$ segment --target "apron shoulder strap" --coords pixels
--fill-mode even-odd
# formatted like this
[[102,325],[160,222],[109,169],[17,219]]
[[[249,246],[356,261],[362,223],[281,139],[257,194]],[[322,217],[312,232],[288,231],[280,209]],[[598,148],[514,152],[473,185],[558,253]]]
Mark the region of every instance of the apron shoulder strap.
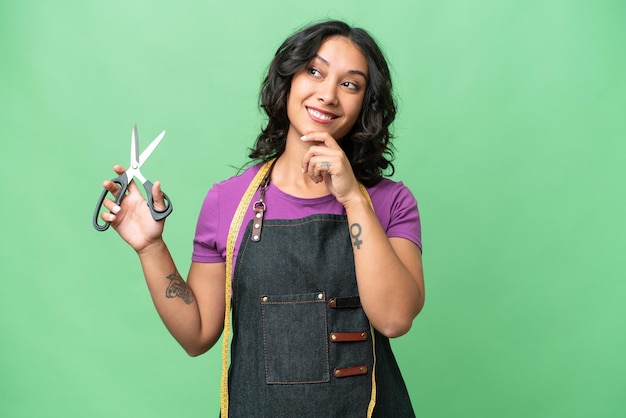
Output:
[[252,180],[238,205],[230,226],[227,241],[226,261],[225,300],[225,309],[224,326],[222,348],[222,365],[221,388],[221,417],[228,418],[228,404],[229,400],[228,391],[228,360],[231,325],[231,315],[232,279],[234,250],[237,238],[245,216],[245,213],[250,204],[252,199],[262,180],[264,179],[274,160],[272,160],[263,164]]

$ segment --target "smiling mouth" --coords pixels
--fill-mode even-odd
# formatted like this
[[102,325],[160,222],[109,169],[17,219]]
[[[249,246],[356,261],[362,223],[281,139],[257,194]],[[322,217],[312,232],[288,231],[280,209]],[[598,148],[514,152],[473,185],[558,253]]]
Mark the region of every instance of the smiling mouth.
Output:
[[336,115],[319,111],[319,110],[308,107],[307,106],[307,111],[312,118],[325,122],[329,122],[339,117]]

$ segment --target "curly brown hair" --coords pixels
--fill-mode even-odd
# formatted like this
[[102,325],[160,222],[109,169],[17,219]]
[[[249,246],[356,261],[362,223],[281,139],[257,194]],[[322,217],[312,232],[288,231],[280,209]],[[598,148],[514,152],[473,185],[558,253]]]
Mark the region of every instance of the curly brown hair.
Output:
[[350,39],[361,51],[367,60],[369,75],[368,83],[360,116],[351,131],[338,142],[351,163],[356,178],[366,186],[372,186],[383,178],[383,173],[393,174],[393,147],[390,141],[393,136],[389,129],[396,115],[396,105],[393,97],[391,75],[383,53],[375,41],[365,30],[352,27],[342,21],[331,20],[310,25],[291,35],[278,49],[271,63],[262,85],[259,100],[260,106],[268,116],[267,125],[263,128],[248,156],[255,160],[267,161],[280,155],[285,151],[286,138],[290,123],[287,114],[287,103],[293,75],[307,65],[314,58],[322,43],[329,37],[338,35]]

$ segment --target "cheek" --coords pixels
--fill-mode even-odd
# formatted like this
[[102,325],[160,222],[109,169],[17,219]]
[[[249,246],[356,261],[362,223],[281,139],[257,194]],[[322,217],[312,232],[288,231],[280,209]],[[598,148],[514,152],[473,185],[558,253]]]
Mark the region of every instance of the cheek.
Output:
[[297,106],[302,100],[305,95],[305,84],[294,79],[290,87],[289,93],[287,94],[287,98],[286,102],[288,108],[292,106]]
[[287,97],[286,106],[286,110],[287,118],[290,120],[298,114],[299,106],[299,104],[297,98],[293,94],[289,94]]
[[359,117],[363,108],[363,100],[358,100],[353,103],[352,104],[350,114],[351,112],[351,120],[356,121]]

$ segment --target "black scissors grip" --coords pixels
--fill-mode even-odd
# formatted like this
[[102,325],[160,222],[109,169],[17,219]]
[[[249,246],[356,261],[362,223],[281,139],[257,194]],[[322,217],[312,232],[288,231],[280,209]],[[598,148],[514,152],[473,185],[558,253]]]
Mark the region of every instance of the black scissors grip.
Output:
[[[105,199],[108,193],[108,189],[103,189],[96,206],[93,218],[93,225],[95,229],[102,232],[108,229],[110,225],[110,222],[105,222],[103,225],[99,224],[100,213]],[[126,191],[128,187],[128,182],[124,173],[111,181],[119,185],[120,189],[116,197],[115,202],[118,205],[122,199],[125,195]]]
[[172,212],[173,208],[171,201],[167,195],[163,191],[164,200],[166,207],[163,211],[159,211],[154,208],[154,201],[153,197],[152,192],[153,183],[148,180],[143,184],[147,197],[147,204],[150,210],[152,216],[155,221],[161,220],[165,218]]

